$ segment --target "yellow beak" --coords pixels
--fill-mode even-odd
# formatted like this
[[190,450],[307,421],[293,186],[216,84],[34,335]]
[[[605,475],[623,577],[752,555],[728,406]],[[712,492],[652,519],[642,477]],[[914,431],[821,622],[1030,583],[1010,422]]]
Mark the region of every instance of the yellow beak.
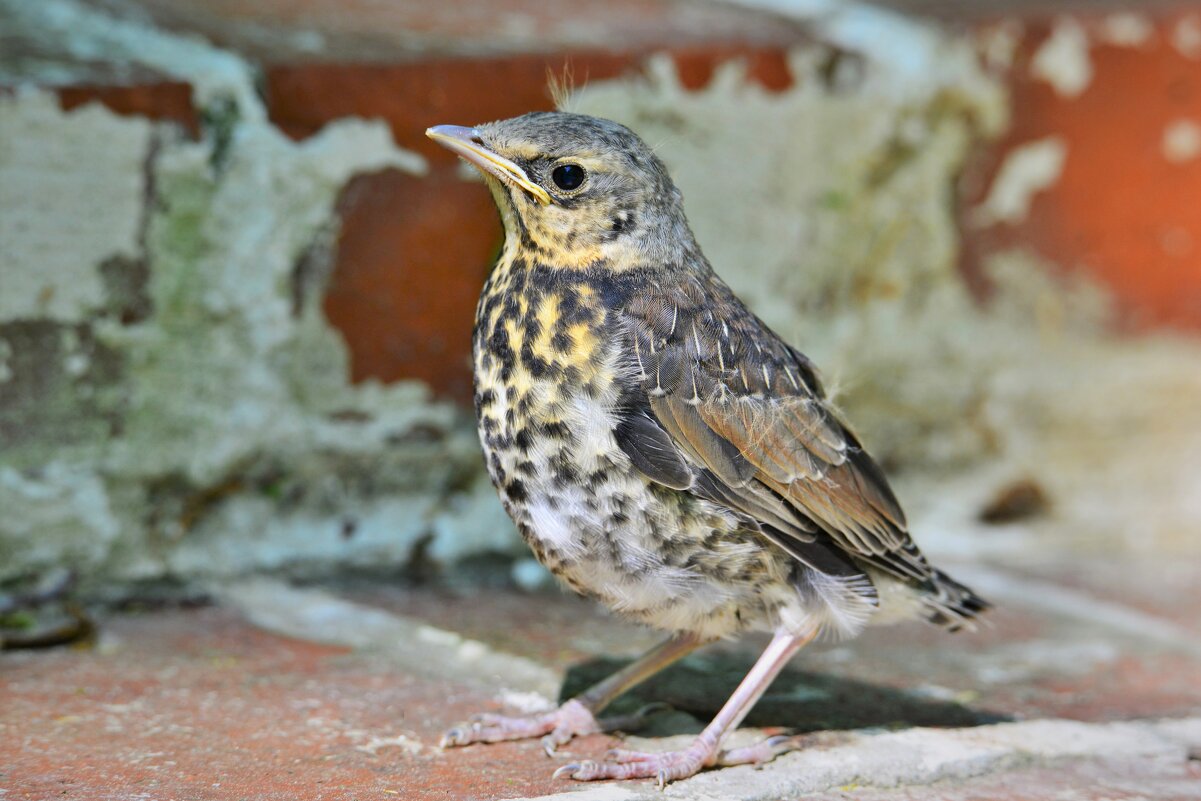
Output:
[[529,179],[525,171],[515,163],[484,147],[479,133],[473,128],[449,125],[439,125],[427,129],[426,134],[431,139],[467,160],[483,171],[487,172],[505,183],[518,186],[531,195],[542,205],[549,205],[552,201],[550,195],[542,188]]

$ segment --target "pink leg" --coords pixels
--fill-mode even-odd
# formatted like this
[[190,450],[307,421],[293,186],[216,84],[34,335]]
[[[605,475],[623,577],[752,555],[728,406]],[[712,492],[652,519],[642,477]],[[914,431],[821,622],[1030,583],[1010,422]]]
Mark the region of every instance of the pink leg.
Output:
[[565,775],[577,780],[656,778],[661,787],[671,781],[693,775],[703,768],[724,762],[730,764],[765,761],[780,753],[769,739],[767,746],[738,749],[728,752],[728,759],[723,760],[720,751],[720,743],[725,734],[738,726],[792,656],[815,636],[816,631],[800,637],[782,631],[777,633],[765,651],[714,719],[688,748],[676,752],[652,753],[618,750],[610,753],[610,760],[602,763],[590,761],[566,765],[555,772],[556,777]]
[[595,715],[620,695],[704,644],[701,640],[687,634],[666,640],[635,662],[549,712],[524,716],[508,716],[488,714],[475,716],[470,723],[452,728],[442,738],[441,747],[450,747],[529,738],[541,736],[544,749],[550,754],[575,736],[637,727],[650,707],[631,715],[597,721]]

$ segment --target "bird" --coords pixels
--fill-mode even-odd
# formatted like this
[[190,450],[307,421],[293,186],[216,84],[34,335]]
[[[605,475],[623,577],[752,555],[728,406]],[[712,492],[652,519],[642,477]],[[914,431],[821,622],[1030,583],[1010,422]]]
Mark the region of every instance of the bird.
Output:
[[818,637],[851,638],[870,625],[922,618],[951,631],[969,627],[990,604],[931,564],[913,541],[903,512],[882,470],[829,400],[815,365],[750,311],[708,263],[686,219],[682,195],[658,155],[629,128],[612,121],[564,111],[541,111],[474,126],[436,125],[426,135],[478,169],[491,192],[504,227],[504,243],[479,297],[473,331],[474,406],[486,467],[505,509],[537,559],[567,587],[628,619],[664,632],[664,641],[627,667],[550,711],[527,715],[482,714],[446,732],[442,747],[539,737],[548,755],[577,736],[626,728],[637,720],[598,716],[621,693],[706,644],[752,632],[770,633],[770,643],[716,716],[687,748],[659,753],[617,749],[603,759],[565,763],[553,775],[581,780],[651,778],[663,785],[712,767],[768,761],[796,745],[780,735],[751,746],[723,749],[723,738],[738,725],[793,655]]

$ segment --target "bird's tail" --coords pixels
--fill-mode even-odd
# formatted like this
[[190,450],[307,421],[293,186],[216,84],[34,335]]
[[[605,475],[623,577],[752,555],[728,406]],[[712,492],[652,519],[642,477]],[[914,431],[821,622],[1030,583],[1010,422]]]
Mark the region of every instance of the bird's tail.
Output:
[[991,608],[992,604],[982,598],[973,591],[941,571],[935,570],[929,582],[928,592],[923,599],[927,612],[927,620],[954,632],[966,628],[970,630],[976,627],[975,620],[978,616]]

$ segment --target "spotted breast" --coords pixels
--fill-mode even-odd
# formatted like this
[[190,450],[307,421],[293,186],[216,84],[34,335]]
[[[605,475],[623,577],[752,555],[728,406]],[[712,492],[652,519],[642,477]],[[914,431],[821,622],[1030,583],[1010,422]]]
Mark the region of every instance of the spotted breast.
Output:
[[740,516],[710,501],[663,486],[636,470],[615,439],[625,387],[634,381],[615,323],[620,285],[583,271],[546,268],[516,256],[501,260],[487,282],[478,305],[474,341],[477,422],[488,468],[503,503],[537,558],[573,590],[596,599],[629,618],[670,631],[689,631],[709,640],[749,626],[765,627],[780,607],[797,601],[787,556],[746,529]]

